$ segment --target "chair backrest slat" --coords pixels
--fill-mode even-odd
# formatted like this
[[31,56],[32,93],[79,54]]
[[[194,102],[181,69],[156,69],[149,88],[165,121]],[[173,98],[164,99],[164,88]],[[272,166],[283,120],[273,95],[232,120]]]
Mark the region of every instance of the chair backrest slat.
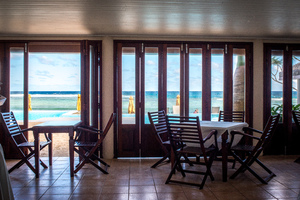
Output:
[[187,117],[171,116],[167,116],[168,124],[170,132],[170,139],[172,144],[172,140],[173,141],[177,143],[197,143],[200,145],[197,147],[203,148],[202,150],[204,153],[204,146],[202,134],[200,126],[200,122],[198,117]]
[[160,141],[160,143],[162,143],[168,141],[169,141],[168,131],[167,122],[165,111],[161,110],[163,111],[152,112],[148,112],[149,120],[152,125],[153,128],[156,136],[156,139]]
[[218,121],[222,121],[237,122],[244,122],[244,111],[220,111],[219,113],[219,117]]
[[293,110],[292,113],[294,121],[297,127],[298,131],[300,131],[300,111],[297,111]]
[[1,118],[3,126],[7,135],[10,136],[16,145],[17,147],[20,143],[25,142],[27,142],[27,140],[25,136],[21,130],[12,111],[10,112],[5,112],[1,113]]

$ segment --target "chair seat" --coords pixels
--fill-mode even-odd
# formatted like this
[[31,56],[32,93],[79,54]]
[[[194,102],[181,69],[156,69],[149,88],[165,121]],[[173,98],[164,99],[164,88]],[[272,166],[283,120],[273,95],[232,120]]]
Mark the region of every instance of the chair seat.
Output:
[[241,151],[252,152],[253,151],[255,147],[250,145],[236,145],[232,147],[231,146],[231,150],[236,151]]
[[[19,144],[18,143],[18,147],[34,147],[34,142],[24,142]],[[40,142],[40,148],[41,148],[48,145],[48,144],[52,142],[50,141],[44,141]]]
[[[195,155],[199,154],[199,155],[203,154],[203,153],[200,147],[187,146],[185,147],[184,148],[177,151],[177,152],[185,154],[185,153],[188,154],[197,154]],[[205,148],[205,150],[207,153],[211,151],[213,151],[216,149],[213,147],[211,148]]]
[[94,142],[88,142],[80,141],[76,141],[74,145],[76,147],[93,147],[98,143]]

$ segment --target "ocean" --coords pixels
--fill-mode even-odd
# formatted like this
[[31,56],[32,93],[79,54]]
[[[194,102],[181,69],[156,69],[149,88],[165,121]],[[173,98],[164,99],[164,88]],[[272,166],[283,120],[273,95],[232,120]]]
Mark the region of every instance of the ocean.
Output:
[[[30,91],[31,99],[32,111],[57,111],[58,114],[63,114],[63,112],[76,111],[77,105],[78,94],[80,94],[80,91]],[[189,113],[194,116],[196,115],[201,117],[202,107],[202,91],[191,91],[189,94]],[[158,91],[147,91],[145,94],[145,113],[152,111],[156,111],[158,108]],[[179,91],[168,91],[167,94],[167,110],[169,114],[176,114],[176,107],[174,107],[176,104],[177,95],[179,95]],[[23,96],[21,92],[11,92],[11,110],[23,110]],[[224,109],[223,108],[223,91],[212,91],[211,96],[212,107],[216,107],[220,110]],[[129,97],[131,96],[135,97],[135,92],[133,91],[123,91],[122,96],[122,112],[124,116],[128,116],[128,111]],[[273,91],[271,94],[272,101],[271,105],[278,104],[282,104],[282,91]],[[297,104],[297,92],[293,90],[293,103]],[[215,114],[211,114],[213,118],[216,118]],[[198,113],[194,113],[197,109]],[[52,115],[57,116],[56,113]]]

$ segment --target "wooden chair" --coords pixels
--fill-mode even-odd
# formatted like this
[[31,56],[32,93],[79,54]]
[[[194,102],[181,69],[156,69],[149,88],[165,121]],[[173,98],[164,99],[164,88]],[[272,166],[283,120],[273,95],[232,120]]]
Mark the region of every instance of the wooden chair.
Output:
[[[244,122],[244,111],[219,111],[219,116],[218,121],[222,121],[235,122]],[[236,168],[235,167],[236,162],[235,159],[228,159],[228,162],[232,162],[232,169]],[[222,159],[218,157],[221,156],[221,152],[220,150],[217,154],[216,159],[218,161],[222,160]]]
[[[149,120],[152,126],[154,134],[154,136],[160,145],[161,149],[162,149],[164,154],[162,158],[154,164],[150,167],[152,168],[154,168],[156,167],[165,161],[167,163],[169,163],[171,159],[170,157],[171,155],[171,148],[168,131],[167,124],[166,115],[164,110],[160,111],[154,112],[148,112]],[[188,163],[188,159],[186,156],[185,159]],[[177,147],[180,148],[181,148],[181,146]]]
[[219,115],[218,121],[222,121],[239,122],[244,122],[244,111],[221,111],[220,110]]
[[[198,117],[189,117],[167,116],[168,130],[171,145],[175,155],[175,162],[173,167],[166,181],[166,184],[171,183],[169,182],[191,185],[198,186],[201,190],[205,183],[208,175],[212,179],[210,180],[215,180],[211,172],[211,167],[216,153],[218,149],[217,136],[217,131],[213,130],[203,139],[201,130],[200,126],[200,122]],[[197,174],[204,175],[200,184],[192,182],[184,181],[184,179],[172,179],[172,177],[175,173],[176,169],[180,171],[183,177],[187,175],[184,173],[192,173]],[[189,167],[187,165],[183,168],[182,163],[186,163],[186,160],[180,159],[185,156],[200,157],[202,159],[188,160],[194,165]],[[207,141],[214,136],[214,144],[207,147],[204,146],[206,141]],[[200,171],[195,165],[204,165],[204,170]],[[181,145],[182,147],[178,149],[177,146]],[[189,169],[195,167],[195,170]]]
[[[9,173],[23,165],[25,162],[29,168],[35,173],[37,173],[35,167],[28,161],[33,157],[34,157],[36,152],[34,148],[34,142],[28,142],[27,138],[25,137],[24,133],[32,130],[32,128],[24,129],[22,131],[18,124],[13,113],[14,112],[4,112],[6,113],[1,113],[1,117],[3,126],[5,131],[17,148],[22,158],[21,159],[18,163],[8,170]],[[44,149],[46,146],[51,147],[47,146],[53,142],[51,141],[46,133],[44,133],[46,140],[47,141],[44,141],[40,142],[40,150]],[[40,159],[40,164],[45,168],[47,168],[47,165],[41,160]],[[49,157],[52,155],[51,148],[49,148]],[[27,149],[30,152],[26,153]],[[50,158],[49,160],[49,165],[50,163]]]
[[[293,118],[298,130],[298,133],[300,133],[300,111],[295,111],[293,110],[292,112]],[[300,157],[298,158],[293,162],[300,163]]]
[[[259,160],[258,158],[261,153],[268,144],[272,138],[278,123],[280,115],[279,114],[274,116],[270,116],[268,121],[263,131],[260,131],[249,127],[245,127],[244,130],[245,132],[232,131],[231,133],[230,152],[233,156],[241,165],[237,171],[229,178],[234,179],[238,174],[247,170],[257,178],[262,184],[267,184],[270,179],[276,175]],[[235,135],[239,134],[244,137],[253,139],[258,141],[255,146],[251,145],[246,145],[238,144],[234,146],[231,146],[234,140]],[[264,179],[257,174],[251,167],[254,162],[255,162],[265,170],[269,175]],[[245,133],[247,130],[251,131],[256,132],[261,134],[261,137],[256,137],[252,135]],[[247,157],[243,159],[239,156],[239,153],[244,153]]]
[[167,159],[169,159],[165,162],[170,162],[170,157],[171,147],[168,132],[166,117],[165,111],[163,109],[162,111],[152,112],[148,112],[149,120],[152,126],[153,130],[155,134],[155,137],[159,144],[164,154],[162,159],[161,159],[151,166],[151,168],[155,168],[156,167]]
[[[81,126],[76,129],[76,132],[74,144],[74,151],[79,154],[80,160],[80,162],[75,166],[74,173],[77,173],[86,163],[90,163],[95,167],[105,174],[108,174],[107,169],[110,166],[100,158],[97,154],[97,150],[102,143],[106,136],[114,121],[115,121],[116,115],[115,113],[112,113],[103,131],[90,126]],[[95,142],[88,142],[84,141],[84,136],[87,134],[97,134],[99,139]],[[104,170],[100,165],[103,164],[105,168]],[[100,164],[97,163],[99,160]]]

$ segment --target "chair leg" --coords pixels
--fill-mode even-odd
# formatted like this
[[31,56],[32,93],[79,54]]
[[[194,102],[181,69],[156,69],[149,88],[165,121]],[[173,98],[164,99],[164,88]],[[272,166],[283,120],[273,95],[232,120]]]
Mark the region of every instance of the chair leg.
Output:
[[97,156],[98,155],[93,154],[92,157],[93,158],[97,160],[102,164],[108,167],[110,167],[110,165],[109,165],[104,161]]
[[[168,177],[165,183],[166,184],[168,184],[170,181],[173,175],[173,173],[174,175],[176,170],[178,163],[179,165],[180,158],[180,156],[178,160],[177,158],[171,171],[172,172],[170,172]],[[180,167],[179,166],[181,172],[184,177],[185,175],[182,169],[181,164]]]
[[300,165],[300,157],[298,158],[293,162],[299,163]]
[[40,158],[40,163],[44,168],[48,168],[48,167]]
[[[247,170],[258,179],[261,183],[266,184],[268,184],[268,179],[269,181],[272,177],[276,176],[275,174],[271,172],[267,167],[266,169],[262,166],[264,166],[261,162],[260,163],[258,162],[258,164],[264,168],[265,170],[267,169],[272,173],[265,179],[261,178],[255,171],[250,168],[251,164],[254,162],[253,159],[258,159],[254,158],[246,163],[242,161],[240,157],[239,157],[234,153],[232,151],[232,154],[236,160],[240,162],[242,164],[238,170],[233,174],[230,177],[230,179],[234,179],[238,174]],[[263,165],[260,165],[260,164],[261,163]]]
[[[166,155],[154,164],[150,167],[153,168],[155,168],[165,160],[168,158],[169,158],[169,154],[166,154]],[[166,161],[169,162],[169,161],[170,160]]]

